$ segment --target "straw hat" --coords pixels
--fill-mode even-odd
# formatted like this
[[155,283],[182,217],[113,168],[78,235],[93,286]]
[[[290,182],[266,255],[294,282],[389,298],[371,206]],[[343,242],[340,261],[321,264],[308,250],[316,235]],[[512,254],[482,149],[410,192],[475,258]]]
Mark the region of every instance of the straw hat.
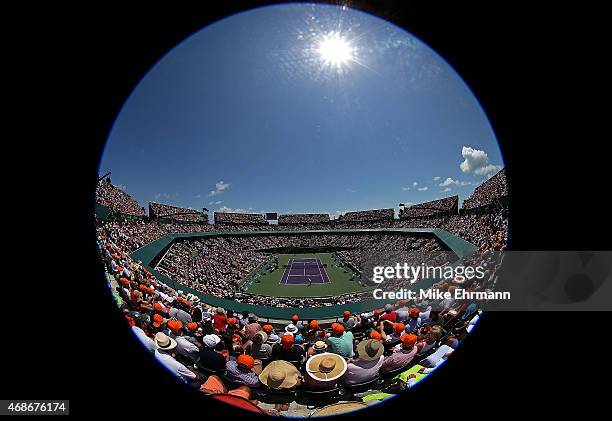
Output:
[[372,339],[368,339],[360,342],[357,346],[357,350],[360,359],[369,360],[375,360],[379,358],[384,352],[384,346],[380,341]]
[[260,381],[271,389],[289,389],[294,387],[298,384],[300,373],[294,365],[286,361],[280,360],[276,360],[268,364],[263,370],[259,376]]
[[177,345],[177,342],[172,338],[168,336],[161,332],[158,332],[155,336],[155,343],[158,349],[165,350],[170,350],[174,349]]
[[[268,340],[268,336],[266,332],[262,330],[263,331],[258,331],[255,335],[253,339],[253,343],[259,344],[266,343]],[[258,339],[261,338],[261,340]]]
[[342,403],[338,403],[326,406],[315,411],[311,415],[311,417],[330,416],[337,415],[357,410],[366,408],[369,406],[362,402],[344,402]]
[[325,382],[326,381],[332,381],[337,379],[345,373],[347,369],[347,364],[345,359],[338,355],[333,353],[322,353],[320,354],[316,354],[309,358],[306,363],[306,370],[310,376],[316,380]]

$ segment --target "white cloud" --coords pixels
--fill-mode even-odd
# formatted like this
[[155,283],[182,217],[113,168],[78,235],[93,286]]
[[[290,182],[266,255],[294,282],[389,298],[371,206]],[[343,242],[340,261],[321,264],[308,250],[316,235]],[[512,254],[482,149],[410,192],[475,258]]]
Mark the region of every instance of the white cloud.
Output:
[[440,192],[450,192],[451,190],[451,188],[447,187]]
[[451,185],[462,186],[470,185],[472,183],[466,181],[454,180],[450,177],[449,176],[446,180],[439,184],[440,187],[447,187]]
[[427,191],[428,189],[428,187],[426,186],[424,187],[419,188],[416,190],[421,191]]
[[230,187],[230,183],[226,183],[222,180],[215,184],[216,189],[209,192],[209,196],[214,196],[222,194],[226,189]]
[[219,201],[221,200],[217,201],[211,201],[210,200],[209,205],[219,205],[223,203],[223,201]]
[[433,178],[434,181],[438,181],[442,178],[439,176],[437,176]]
[[202,197],[201,194],[198,194],[194,197],[197,198],[198,198],[198,199]]
[[462,156],[465,160],[460,163],[460,169],[465,173],[472,173],[478,175],[486,175],[502,167],[491,164],[487,155],[486,151],[474,149],[470,147],[464,146],[462,149]]
[[418,181],[417,183],[416,181],[412,183],[413,187],[416,187],[418,185]]
[[247,209],[239,208],[232,208],[225,206],[223,206],[217,209],[218,212],[241,213],[250,213],[252,210],[252,208]]
[[119,185],[116,185],[116,187],[125,192],[126,190],[126,185],[121,184],[117,184]]
[[351,193],[356,193],[356,190],[348,188],[347,187],[346,192]]
[[402,187],[401,189],[402,191],[406,191],[410,190],[410,187]]

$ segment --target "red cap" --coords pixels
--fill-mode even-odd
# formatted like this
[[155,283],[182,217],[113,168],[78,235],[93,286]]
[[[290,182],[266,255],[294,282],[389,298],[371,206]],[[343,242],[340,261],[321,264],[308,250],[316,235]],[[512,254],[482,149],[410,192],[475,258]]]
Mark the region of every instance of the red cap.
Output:
[[193,322],[191,322],[187,324],[187,328],[192,331],[196,330],[198,327],[197,323]]
[[228,319],[227,320],[227,324],[231,326],[236,324],[237,323],[237,319],[233,317]]
[[140,291],[144,291],[146,288],[147,287],[143,284],[140,284],[138,288]]
[[378,331],[374,330],[372,330],[370,334],[370,338],[373,339],[378,340],[382,340],[382,336]]
[[332,326],[331,326],[334,333],[343,333],[345,329],[344,330],[344,326],[339,323],[333,323]]
[[409,311],[409,316],[413,318],[415,318],[419,317],[420,313],[419,309],[417,308],[411,308]]
[[160,303],[155,303],[154,305],[154,309],[157,311],[164,312],[164,309]]
[[128,323],[131,327],[135,326],[135,322],[133,318],[129,316],[126,315],[125,317]]
[[396,333],[398,333],[404,331],[405,327],[406,326],[402,323],[394,323],[393,328]]
[[157,314],[156,313],[153,317],[153,326],[155,327],[159,327],[163,322],[163,318],[161,315]]
[[267,324],[262,327],[263,331],[267,332],[265,333],[269,333],[273,330],[273,326],[268,324]]
[[294,342],[294,337],[290,335],[283,335],[281,339],[281,343],[284,348],[289,348],[293,346]]
[[316,329],[320,326],[319,325],[317,320],[312,320],[310,323],[310,328],[312,329]]
[[375,309],[377,310],[374,310],[374,314],[377,315],[379,315],[383,312],[379,309]]
[[291,319],[293,322],[297,322],[299,319],[298,315],[293,315]]
[[253,357],[247,354],[242,354],[238,356],[236,360],[237,364],[241,366],[249,369],[253,368],[254,365],[254,361]]
[[349,314],[351,314],[349,310],[345,310],[343,313],[344,316],[347,317],[351,315]]
[[404,346],[408,348],[412,347],[416,344],[417,340],[417,336],[413,334],[402,334],[400,338]]

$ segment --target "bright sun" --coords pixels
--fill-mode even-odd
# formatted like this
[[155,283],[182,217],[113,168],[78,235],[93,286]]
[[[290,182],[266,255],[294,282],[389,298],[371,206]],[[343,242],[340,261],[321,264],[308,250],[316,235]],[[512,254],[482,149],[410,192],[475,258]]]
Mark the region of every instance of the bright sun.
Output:
[[317,51],[325,63],[333,66],[340,67],[350,61],[354,61],[353,53],[353,49],[349,42],[337,33],[333,32],[323,37],[319,44]]

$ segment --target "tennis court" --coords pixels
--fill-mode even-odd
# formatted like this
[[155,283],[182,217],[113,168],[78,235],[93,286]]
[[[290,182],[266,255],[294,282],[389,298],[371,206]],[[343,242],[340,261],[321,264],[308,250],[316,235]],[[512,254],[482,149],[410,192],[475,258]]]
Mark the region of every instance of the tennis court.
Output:
[[330,282],[328,275],[321,261],[317,258],[303,258],[299,259],[289,259],[282,277],[279,283],[282,284],[302,285],[315,284],[324,284]]

